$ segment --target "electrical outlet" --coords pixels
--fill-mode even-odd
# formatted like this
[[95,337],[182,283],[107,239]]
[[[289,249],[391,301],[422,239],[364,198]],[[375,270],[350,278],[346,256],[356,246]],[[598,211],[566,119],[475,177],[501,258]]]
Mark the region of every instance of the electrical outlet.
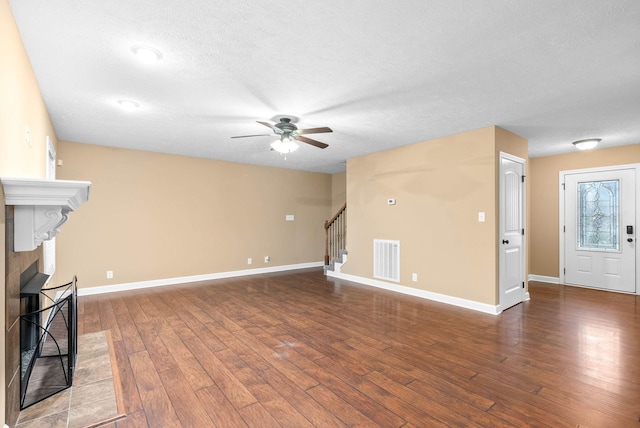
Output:
[[270,261],[270,257],[269,256],[265,256],[264,261],[266,263],[268,263]]
[[112,279],[113,277],[113,272],[112,270],[108,270],[107,272],[106,270],[106,275],[107,279]]
[[417,282],[418,278],[417,277],[417,273],[413,273],[412,276],[412,280],[413,282]]
[[247,260],[247,264],[250,265],[252,264],[252,258],[248,258]]

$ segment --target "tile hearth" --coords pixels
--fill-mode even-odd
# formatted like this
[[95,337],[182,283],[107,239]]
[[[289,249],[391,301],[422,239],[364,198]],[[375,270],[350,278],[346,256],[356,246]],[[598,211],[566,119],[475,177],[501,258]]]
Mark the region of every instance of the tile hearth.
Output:
[[105,331],[87,334],[78,337],[78,354],[75,373],[72,387],[20,412],[16,428],[67,428],[95,427],[124,417],[122,402],[122,395],[118,379],[114,377],[115,369],[112,365],[112,351],[110,333]]

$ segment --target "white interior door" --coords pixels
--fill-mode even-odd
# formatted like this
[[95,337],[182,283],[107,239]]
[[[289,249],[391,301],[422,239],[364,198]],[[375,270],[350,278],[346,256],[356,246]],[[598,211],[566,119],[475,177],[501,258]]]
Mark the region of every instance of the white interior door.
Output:
[[523,301],[525,296],[524,281],[525,281],[524,246],[524,173],[525,169],[524,160],[506,154],[500,153],[500,198],[499,237],[500,305],[503,310]]
[[635,184],[635,168],[602,171],[566,173],[564,177],[564,244],[565,260],[564,283],[617,291],[636,292],[635,211],[636,207]]

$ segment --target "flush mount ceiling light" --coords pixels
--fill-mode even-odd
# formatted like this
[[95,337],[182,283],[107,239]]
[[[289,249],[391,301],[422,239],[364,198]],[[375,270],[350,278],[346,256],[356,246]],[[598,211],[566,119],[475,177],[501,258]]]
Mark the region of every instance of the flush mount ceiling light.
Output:
[[299,145],[295,142],[293,138],[283,136],[281,139],[277,140],[271,144],[271,148],[276,151],[280,153],[285,155],[294,151],[298,149]]
[[135,110],[140,107],[140,104],[134,101],[122,99],[117,101],[121,108],[126,111],[130,112]]
[[595,148],[597,145],[601,140],[602,139],[586,139],[582,140],[576,141],[572,143],[577,149],[582,150],[587,150]]
[[131,47],[131,51],[141,60],[147,63],[152,63],[161,60],[163,57],[162,53],[158,50],[154,48],[148,46],[140,45],[135,45]]

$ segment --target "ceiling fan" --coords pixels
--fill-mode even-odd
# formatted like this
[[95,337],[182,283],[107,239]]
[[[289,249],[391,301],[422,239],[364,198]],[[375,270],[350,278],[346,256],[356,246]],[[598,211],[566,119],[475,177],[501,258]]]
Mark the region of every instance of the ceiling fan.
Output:
[[[303,134],[324,133],[333,132],[331,128],[325,127],[302,129],[298,129],[294,123],[291,123],[291,118],[281,117],[279,123],[275,124],[271,124],[267,122],[259,121],[256,122],[272,129],[274,133],[280,136],[280,139],[271,145],[273,149],[282,153],[288,153],[298,148],[294,141],[300,141],[322,149],[328,147],[328,144],[303,136]],[[268,136],[273,134],[258,134],[254,135],[247,135],[231,137],[232,138],[240,138],[264,136]]]

